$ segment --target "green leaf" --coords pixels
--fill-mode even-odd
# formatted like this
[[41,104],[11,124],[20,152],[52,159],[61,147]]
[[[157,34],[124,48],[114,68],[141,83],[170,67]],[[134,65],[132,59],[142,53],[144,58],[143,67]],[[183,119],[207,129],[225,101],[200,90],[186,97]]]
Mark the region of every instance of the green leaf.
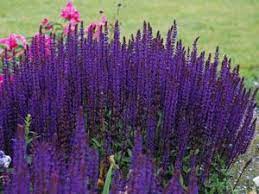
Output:
[[64,26],[60,23],[56,22],[50,22],[50,25],[54,26],[58,26],[62,27]]
[[64,28],[59,26],[54,29],[57,31],[58,31],[61,30],[59,31],[63,30],[63,29]]
[[31,134],[30,129],[30,127],[32,119],[30,114],[27,114],[26,118],[25,119],[25,136],[26,146],[31,143],[32,139],[31,137],[30,139],[30,132]]
[[182,187],[186,190],[187,190],[187,188],[184,184],[184,180],[182,175],[181,174],[179,178],[181,178],[179,180]]
[[2,53],[2,49],[3,50],[7,47],[1,44],[0,45],[0,50]]
[[27,145],[31,143],[33,140],[33,138],[28,138],[27,140],[26,138],[26,143]]
[[94,138],[92,138],[92,141],[95,147],[96,146],[98,148],[102,147],[101,146],[100,142],[96,139]]
[[112,182],[112,177],[113,165],[110,165],[108,172],[106,176],[105,183],[103,189],[102,194],[109,194],[111,182]]
[[128,155],[131,159],[132,156],[132,151],[129,149],[127,149]]

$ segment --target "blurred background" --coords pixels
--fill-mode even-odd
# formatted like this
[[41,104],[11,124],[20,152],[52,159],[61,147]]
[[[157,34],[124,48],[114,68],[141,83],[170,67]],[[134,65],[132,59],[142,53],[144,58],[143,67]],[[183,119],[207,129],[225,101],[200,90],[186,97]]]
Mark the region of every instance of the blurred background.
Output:
[[[215,0],[211,1],[205,0],[73,0],[74,4],[80,12],[82,18],[86,24],[99,19],[99,11],[103,10],[109,21],[114,22],[116,18],[121,21],[122,34],[126,36],[136,32],[142,26],[143,20],[150,21],[155,31],[159,29],[164,36],[175,18],[179,26],[178,37],[182,39],[186,45],[191,46],[193,40],[200,35],[199,46],[200,51],[205,50],[207,53],[215,51],[216,46],[219,46],[221,55],[226,54],[232,58],[233,64],[241,64],[241,72],[246,78],[248,86],[253,87],[259,84],[259,0]],[[18,33],[26,36],[30,36],[37,32],[40,21],[46,17],[53,21],[62,21],[59,16],[61,8],[65,6],[67,0],[0,0],[0,38],[7,36],[10,33]]]

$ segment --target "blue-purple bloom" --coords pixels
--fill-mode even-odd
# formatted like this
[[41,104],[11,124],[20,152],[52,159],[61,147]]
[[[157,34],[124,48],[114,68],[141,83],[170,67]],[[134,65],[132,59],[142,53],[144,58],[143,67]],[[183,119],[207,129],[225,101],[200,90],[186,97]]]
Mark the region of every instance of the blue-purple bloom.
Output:
[[[177,29],[176,23],[170,28],[164,40],[159,31],[155,34],[150,24],[145,22],[143,26],[143,31],[139,31],[128,40],[120,37],[119,23],[115,22],[113,38],[109,36],[106,23],[98,39],[94,39],[92,30],[84,37],[83,24],[76,26],[74,31],[69,31],[66,37],[58,38],[52,34],[48,54],[46,51],[45,36],[40,32],[36,42],[34,38],[18,62],[3,59],[3,82],[0,89],[0,143],[7,154],[12,156],[14,169],[10,191],[28,193],[30,182],[36,192],[77,193],[98,192],[97,184],[99,173],[99,161],[108,156],[120,152],[123,157],[129,156],[128,149],[133,153],[130,162],[122,176],[123,185],[120,180],[114,181],[122,190],[136,193],[184,193],[186,188],[195,193],[203,187],[203,183],[209,177],[212,163],[217,163],[218,156],[229,167],[239,155],[245,152],[253,137],[256,125],[253,116],[256,92],[245,88],[243,79],[239,74],[239,67],[230,68],[231,60],[225,56],[220,62],[218,47],[216,50],[214,60],[211,54],[206,57],[205,52],[198,53],[196,38],[191,49],[185,48],[181,40],[176,41]],[[38,134],[37,142],[32,142],[31,149],[26,150],[21,127],[18,127],[18,137],[14,136],[17,125],[22,123],[28,112],[32,117],[30,130]],[[183,172],[183,159],[195,150],[198,150],[191,173]],[[32,168],[29,169],[25,159],[25,155],[33,155]],[[93,149],[91,140],[94,138],[100,140],[99,150]],[[159,176],[162,169],[164,175],[171,166],[175,166],[169,177]],[[195,171],[196,167],[204,167],[199,177]],[[37,176],[49,177],[38,181]],[[183,183],[179,180],[183,176]]]

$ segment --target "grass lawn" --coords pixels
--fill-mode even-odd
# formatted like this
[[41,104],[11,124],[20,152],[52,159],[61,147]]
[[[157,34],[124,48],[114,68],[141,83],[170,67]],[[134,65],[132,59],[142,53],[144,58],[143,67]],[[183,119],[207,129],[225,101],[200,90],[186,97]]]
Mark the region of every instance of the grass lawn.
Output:
[[[259,0],[215,0],[211,1],[205,0],[74,0],[75,5],[79,10],[83,18],[86,23],[95,20],[99,17],[98,12],[102,8],[110,21],[115,19],[117,10],[117,4],[121,2],[122,6],[118,17],[122,24],[122,34],[127,35],[135,32],[142,24],[143,20],[150,21],[154,29],[160,29],[164,35],[172,22],[176,18],[179,28],[179,38],[183,39],[186,45],[191,45],[192,41],[198,36],[200,36],[199,46],[200,50],[204,49],[208,52],[214,52],[216,46],[219,45],[221,50],[221,54],[226,54],[231,57],[234,63],[241,65],[242,74],[247,77],[247,83],[251,86],[255,80],[259,81]],[[61,8],[66,4],[66,0],[2,0],[0,4],[0,37],[7,36],[10,32],[20,33],[29,36],[37,31],[38,25],[42,18],[47,17],[51,20],[59,20],[59,13]]]

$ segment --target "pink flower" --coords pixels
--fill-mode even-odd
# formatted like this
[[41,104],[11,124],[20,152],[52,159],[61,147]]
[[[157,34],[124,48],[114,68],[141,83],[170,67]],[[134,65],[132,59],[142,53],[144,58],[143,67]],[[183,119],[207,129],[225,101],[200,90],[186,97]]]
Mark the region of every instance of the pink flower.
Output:
[[101,19],[98,21],[90,23],[85,30],[85,32],[90,33],[88,32],[93,31],[93,36],[95,39],[99,39],[102,29],[105,25],[107,22],[107,17],[103,15],[102,15]]
[[21,46],[25,48],[27,43],[26,44],[26,40],[24,36],[15,34],[10,34],[9,37],[0,39],[0,44],[4,45],[9,51],[10,51],[17,48],[19,46]]
[[80,22],[80,14],[74,6],[72,2],[68,2],[65,8],[62,9],[61,12],[60,16],[65,19],[71,22],[76,23]]
[[101,18],[100,23],[103,25],[105,25],[107,21],[107,18],[104,14]]
[[49,24],[49,20],[46,18],[44,18],[41,22],[42,25],[45,26]]
[[50,30],[54,27],[53,26],[49,21],[47,18],[44,18],[41,22],[42,27],[46,29],[46,30]]
[[4,76],[2,75],[0,75],[0,87],[1,87],[4,81]]

